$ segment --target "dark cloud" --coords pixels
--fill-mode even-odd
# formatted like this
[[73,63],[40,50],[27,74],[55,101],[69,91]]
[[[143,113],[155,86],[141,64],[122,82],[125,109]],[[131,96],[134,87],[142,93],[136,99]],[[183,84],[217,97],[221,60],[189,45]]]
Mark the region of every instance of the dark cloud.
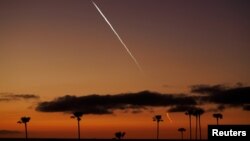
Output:
[[191,92],[197,95],[175,94],[164,94],[155,92],[145,91],[140,92],[136,93],[127,93],[112,95],[101,95],[75,96],[68,95],[61,97],[59,97],[51,101],[43,102],[39,103],[36,108],[37,111],[46,112],[70,112],[81,111],[85,114],[112,114],[115,110],[119,110],[128,111],[133,113],[137,113],[147,109],[151,107],[169,107],[168,112],[183,112],[191,108],[207,104],[215,104],[216,108],[206,110],[209,111],[222,111],[227,108],[233,108],[231,107],[242,108],[249,111],[250,99],[250,87],[246,86],[238,85],[234,87],[230,87],[222,85],[197,85],[191,87]]
[[144,110],[137,109],[136,110],[132,110],[131,113],[136,114],[144,112],[142,111]]
[[170,107],[168,110],[168,112],[183,112],[187,111],[191,109],[195,109],[196,107],[193,105],[177,105]]
[[0,98],[0,102],[3,101],[10,101],[10,99],[8,98]]
[[232,107],[228,105],[227,106],[223,105],[217,105],[217,107],[216,108],[212,108],[207,111],[212,112],[221,112],[228,108]]
[[33,99],[39,99],[40,97],[36,95],[32,94],[21,94],[7,93],[0,93],[0,101],[7,101],[18,100]]
[[217,84],[219,85],[211,85],[213,86],[207,85],[195,85],[191,86],[191,92],[193,93],[204,94],[219,93],[225,90],[226,89],[224,85],[223,85]]
[[218,105],[217,107],[217,111],[215,112],[219,112],[222,111],[226,109],[226,106],[222,105]]
[[[216,85],[212,86],[206,85],[198,85],[191,87],[191,92],[194,92],[199,94],[203,94],[200,98],[199,100],[204,103],[212,103],[220,105],[218,108],[218,110],[222,110],[226,108],[224,107],[242,107],[242,105],[250,104],[250,87],[247,86],[227,87],[223,85]],[[244,109],[243,107],[244,111],[246,108]]]
[[213,108],[209,108],[209,109],[205,111],[209,112],[221,112],[228,108],[230,108],[230,106],[221,105],[217,105],[217,106]]
[[78,97],[69,95],[58,98],[48,102],[40,102],[36,108],[37,111],[48,112],[66,112],[81,111],[85,114],[111,114],[114,110],[118,110],[135,109],[138,111],[138,109],[142,109],[146,107],[158,107],[173,106],[179,104],[192,105],[196,105],[196,102],[194,98],[183,94],[179,95],[173,94],[163,94],[155,92],[145,91],[135,93],[131,93],[112,95],[94,95],[82,96]]
[[27,99],[39,99],[40,97],[36,95],[30,94],[16,94],[14,95],[10,95],[10,97],[14,98]]
[[250,111],[250,105],[244,105],[243,108],[243,110]]
[[214,103],[223,104],[236,105],[249,104],[250,102],[250,87],[241,87],[239,88],[233,88],[227,89],[218,93],[212,93],[209,95],[203,98],[204,101],[206,101]]
[[10,130],[0,130],[0,135],[4,135],[15,134],[20,134],[21,132],[20,131]]

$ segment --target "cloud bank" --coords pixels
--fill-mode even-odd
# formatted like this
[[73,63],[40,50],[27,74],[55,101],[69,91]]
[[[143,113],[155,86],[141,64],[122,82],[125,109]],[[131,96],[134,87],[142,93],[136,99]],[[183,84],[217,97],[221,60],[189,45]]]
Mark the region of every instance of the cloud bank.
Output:
[[21,132],[20,131],[10,130],[0,130],[0,135],[5,135],[16,134],[20,134]]
[[164,107],[176,105],[178,103],[188,105],[195,105],[197,104],[194,98],[190,96],[187,96],[183,94],[178,95],[174,94],[163,94],[155,92],[145,91],[135,93],[129,93],[113,95],[94,95],[82,96],[78,97],[69,95],[57,98],[51,101],[43,102],[39,103],[36,109],[37,111],[48,112],[66,112],[81,111],[85,114],[112,114],[114,110],[118,110],[135,109],[134,111],[138,111],[138,109],[142,109],[148,107]]
[[36,95],[32,94],[21,94],[7,93],[0,93],[0,101],[7,101],[22,100],[35,99],[39,99],[40,97]]
[[168,108],[168,112],[184,112],[190,109],[196,108],[208,104],[212,104],[217,105],[217,108],[208,110],[209,111],[221,111],[231,107],[241,108],[246,111],[250,111],[250,87],[246,86],[228,87],[221,85],[196,85],[191,87],[190,92],[193,93],[192,95],[188,94],[166,94],[155,92],[148,91],[144,91],[136,93],[126,93],[111,95],[96,95],[98,94],[83,96],[76,96],[68,95],[60,97],[50,101],[41,102],[37,105],[36,110],[43,112],[71,112],[80,111],[86,114],[112,114],[116,110],[125,110],[131,109],[132,113],[138,113],[150,107],[164,107]]
[[231,87],[227,87],[223,85],[197,85],[191,87],[191,92],[198,94],[200,96],[199,100],[203,103],[208,103],[219,104],[218,109],[221,110],[225,109],[227,107],[242,107],[243,110],[245,110],[249,111],[250,97],[250,87],[248,86],[241,86]]

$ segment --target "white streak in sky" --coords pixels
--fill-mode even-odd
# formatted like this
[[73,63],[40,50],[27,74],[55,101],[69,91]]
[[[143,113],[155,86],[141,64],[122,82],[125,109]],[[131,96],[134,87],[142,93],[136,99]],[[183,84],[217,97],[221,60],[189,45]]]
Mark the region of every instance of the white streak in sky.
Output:
[[169,115],[169,113],[166,113],[167,117],[171,124],[173,122]]
[[110,27],[114,33],[120,41],[121,43],[124,47],[135,63],[140,71],[142,72],[142,68],[141,67],[136,59],[130,51],[126,45],[118,34],[111,24],[102,12],[96,4],[92,1],[93,4],[99,12]]

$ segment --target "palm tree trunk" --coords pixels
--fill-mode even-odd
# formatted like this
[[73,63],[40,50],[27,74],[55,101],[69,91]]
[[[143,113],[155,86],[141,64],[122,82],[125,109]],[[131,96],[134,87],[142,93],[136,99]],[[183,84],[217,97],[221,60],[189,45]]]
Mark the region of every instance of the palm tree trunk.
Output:
[[80,140],[80,121],[78,120],[77,119],[78,123],[78,140]]
[[157,122],[157,141],[159,138],[159,122]]
[[197,136],[198,123],[198,116],[196,114],[196,126],[195,139],[197,140],[198,137]]
[[27,141],[28,139],[27,127],[27,123],[23,123],[25,124],[25,135]]
[[190,133],[190,141],[192,139],[192,135],[191,122],[191,114],[189,114],[189,121]]
[[183,132],[181,130],[181,138],[183,141]]
[[202,139],[201,128],[201,119],[199,114],[199,129],[200,137],[200,141]]

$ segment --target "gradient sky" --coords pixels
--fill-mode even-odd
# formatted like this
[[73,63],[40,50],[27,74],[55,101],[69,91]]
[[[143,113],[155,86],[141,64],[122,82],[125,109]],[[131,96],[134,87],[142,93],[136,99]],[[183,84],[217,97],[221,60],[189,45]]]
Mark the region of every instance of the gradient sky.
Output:
[[[238,81],[248,86],[250,82],[250,41],[250,3],[246,0],[229,1],[225,0],[218,1],[180,0],[95,0],[96,3],[114,27],[140,64],[144,72],[140,72],[117,38],[98,12],[90,0],[21,0],[0,0],[0,93],[27,94],[40,95],[40,100],[0,101],[0,129],[23,131],[23,127],[15,123],[21,116],[28,115],[32,117],[30,124],[30,137],[63,137],[76,137],[76,120],[69,119],[70,115],[62,113],[45,113],[34,111],[37,102],[51,100],[57,97],[66,95],[111,94],[149,90],[165,93],[185,93],[189,91],[189,86],[197,84],[218,84],[235,85]],[[156,108],[153,113],[147,112],[136,114],[118,112],[114,115],[87,115],[82,122],[82,136],[89,138],[111,138],[116,130],[126,130],[129,138],[155,138],[155,125],[151,118],[156,113],[165,114],[166,108]],[[179,138],[177,128],[184,125],[187,129],[188,122],[182,119],[188,118],[182,113],[170,114],[175,121],[171,124],[167,120],[162,125],[162,138]],[[249,123],[250,114],[239,109],[225,110],[223,123]],[[207,121],[203,124],[205,133],[206,124],[213,123],[212,113],[206,113],[204,117]],[[10,137],[23,137],[23,133],[16,135],[0,135]],[[242,116],[234,118],[235,113]],[[103,128],[108,129],[103,132]]]

